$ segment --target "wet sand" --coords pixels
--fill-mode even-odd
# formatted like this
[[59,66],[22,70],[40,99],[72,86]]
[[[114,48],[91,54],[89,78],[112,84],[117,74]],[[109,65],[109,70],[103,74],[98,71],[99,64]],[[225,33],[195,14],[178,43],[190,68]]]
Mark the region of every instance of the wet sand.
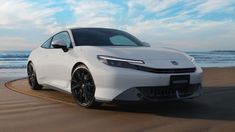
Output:
[[47,131],[51,132],[56,131],[60,132],[65,131],[129,131],[219,131],[235,131],[235,68],[212,68],[204,70],[203,87],[204,85],[204,95],[196,99],[177,102],[167,102],[145,105],[138,105],[134,104],[128,105],[121,105],[107,104],[95,109],[86,109],[75,105],[70,95],[51,90],[33,91],[29,89],[26,80],[21,80],[15,81],[6,84],[10,89],[7,88],[3,85],[10,79],[1,79],[0,94],[0,131],[22,131],[27,132],[36,131]]

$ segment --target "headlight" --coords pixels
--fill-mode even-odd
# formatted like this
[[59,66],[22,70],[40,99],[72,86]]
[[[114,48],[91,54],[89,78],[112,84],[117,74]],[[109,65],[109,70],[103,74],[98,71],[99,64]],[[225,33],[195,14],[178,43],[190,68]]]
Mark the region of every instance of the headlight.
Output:
[[118,67],[130,68],[133,66],[130,64],[144,64],[144,61],[140,60],[127,59],[115,57],[108,56],[102,55],[98,55],[97,58],[102,62],[108,65]]

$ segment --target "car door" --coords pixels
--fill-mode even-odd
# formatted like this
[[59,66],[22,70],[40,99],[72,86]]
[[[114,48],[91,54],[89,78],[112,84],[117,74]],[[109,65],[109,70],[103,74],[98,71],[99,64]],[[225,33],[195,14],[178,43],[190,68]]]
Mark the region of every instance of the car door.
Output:
[[50,50],[47,50],[51,53],[48,53],[48,57],[47,61],[48,65],[47,69],[48,73],[47,73],[49,84],[55,87],[59,88],[63,90],[68,91],[69,86],[70,82],[71,70],[72,65],[71,64],[73,60],[72,57],[73,52],[73,48],[71,42],[70,36],[69,36],[68,32],[64,31],[65,32],[61,32],[53,36],[51,43],[52,43],[54,42],[52,41],[61,41],[61,40],[65,42],[69,50],[68,51],[64,51],[60,48],[53,47],[53,45],[51,44],[51,46]]
[[52,37],[50,38],[40,46],[42,47],[37,50],[38,54],[41,54],[37,56],[35,56],[35,60],[38,60],[33,62],[35,67],[36,67],[37,78],[38,78],[39,83],[43,84],[47,84],[46,83],[48,79],[47,77],[48,71],[47,69],[48,65],[48,56],[50,52],[50,48],[52,39]]

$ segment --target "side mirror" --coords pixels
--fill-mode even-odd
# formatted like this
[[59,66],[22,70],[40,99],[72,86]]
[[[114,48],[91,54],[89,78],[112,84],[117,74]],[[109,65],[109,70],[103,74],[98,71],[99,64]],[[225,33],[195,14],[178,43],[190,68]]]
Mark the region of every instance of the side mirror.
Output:
[[52,46],[55,48],[60,48],[65,52],[66,52],[70,49],[67,48],[67,43],[66,45],[65,41],[61,40],[55,40],[53,41],[52,42]]
[[151,45],[150,44],[146,42],[142,42],[142,44],[146,47],[151,47]]

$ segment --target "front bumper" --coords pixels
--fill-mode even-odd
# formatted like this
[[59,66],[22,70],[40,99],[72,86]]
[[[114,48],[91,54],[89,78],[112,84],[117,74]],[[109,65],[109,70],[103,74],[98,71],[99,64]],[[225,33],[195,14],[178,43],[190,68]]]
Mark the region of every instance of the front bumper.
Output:
[[[141,71],[136,70],[132,69],[119,68],[107,66],[108,67],[96,68],[92,75],[95,82],[96,88],[95,96],[96,100],[106,102],[110,102],[116,100],[129,101],[133,101],[148,100],[155,101],[160,100],[161,97],[155,98],[150,98],[144,94],[145,88],[146,89],[152,89],[156,88],[156,92],[170,92],[171,96],[164,96],[161,100],[171,100],[176,99],[193,98],[201,95],[201,88],[202,70],[200,67],[196,67],[196,71],[191,73],[186,73],[164,74],[160,74]],[[192,90],[193,93],[186,96],[184,92],[178,91],[178,96],[176,90],[171,91],[168,87],[170,86],[170,79],[172,75],[176,76],[177,75],[190,75],[190,83],[189,81],[190,87],[196,85],[197,85],[197,90]],[[142,87],[144,90],[141,90]]]
[[202,92],[201,84],[192,84],[187,87],[173,88],[170,86],[157,86],[145,87],[141,87],[131,88],[127,90],[118,96],[113,100],[114,102],[125,101],[131,101],[152,102],[163,101],[178,100],[183,99],[194,98],[199,96],[203,93]]

